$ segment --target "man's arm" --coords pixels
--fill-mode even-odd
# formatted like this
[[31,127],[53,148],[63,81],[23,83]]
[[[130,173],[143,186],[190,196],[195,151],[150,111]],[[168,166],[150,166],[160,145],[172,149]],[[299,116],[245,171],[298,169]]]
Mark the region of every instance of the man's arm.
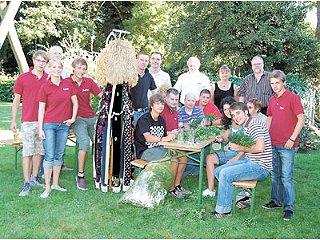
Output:
[[145,138],[147,142],[158,142],[162,141],[164,142],[168,142],[174,139],[175,137],[175,135],[173,134],[168,134],[167,136],[163,137],[156,137],[150,134],[150,132],[146,132],[144,133],[143,134],[143,135]]
[[14,93],[14,97],[12,107],[12,121],[10,129],[13,131],[16,131],[17,127],[16,122],[19,108],[21,97],[21,95],[16,93]]
[[288,149],[292,148],[296,139],[298,136],[303,127],[305,122],[304,115],[302,112],[301,114],[297,115],[298,120],[294,130],[290,137],[287,141],[284,147]]
[[265,150],[265,146],[264,139],[257,139],[255,144],[250,147],[250,148],[233,143],[229,143],[230,149],[233,150],[237,150],[248,153],[260,153],[264,151]]

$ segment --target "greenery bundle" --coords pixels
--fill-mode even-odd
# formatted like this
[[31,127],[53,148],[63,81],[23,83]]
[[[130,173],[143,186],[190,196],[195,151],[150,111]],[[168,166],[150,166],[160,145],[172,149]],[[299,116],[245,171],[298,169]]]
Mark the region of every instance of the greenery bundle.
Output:
[[246,135],[243,133],[234,133],[236,134],[232,134],[228,137],[230,142],[233,143],[243,146],[248,147],[248,148],[255,144],[257,142],[252,138],[254,137]]

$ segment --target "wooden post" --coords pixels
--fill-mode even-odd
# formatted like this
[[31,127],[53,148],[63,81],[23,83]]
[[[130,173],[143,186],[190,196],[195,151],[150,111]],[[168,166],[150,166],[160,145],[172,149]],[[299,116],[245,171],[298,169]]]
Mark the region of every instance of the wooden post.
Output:
[[14,18],[18,10],[21,3],[21,2],[22,1],[19,0],[12,2],[7,6],[6,2],[2,2],[2,4],[0,4],[0,16],[2,19],[0,27],[0,50],[6,37],[8,34],[8,39],[21,72],[25,72],[29,71],[29,67],[24,53],[17,33],[13,23]]

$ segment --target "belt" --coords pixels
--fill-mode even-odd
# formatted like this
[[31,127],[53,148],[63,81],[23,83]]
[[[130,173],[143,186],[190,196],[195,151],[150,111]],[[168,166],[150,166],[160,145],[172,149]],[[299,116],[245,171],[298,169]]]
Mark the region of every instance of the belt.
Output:
[[144,107],[146,108],[142,108],[134,109],[134,111],[140,112],[144,112],[150,109],[148,108],[150,107]]

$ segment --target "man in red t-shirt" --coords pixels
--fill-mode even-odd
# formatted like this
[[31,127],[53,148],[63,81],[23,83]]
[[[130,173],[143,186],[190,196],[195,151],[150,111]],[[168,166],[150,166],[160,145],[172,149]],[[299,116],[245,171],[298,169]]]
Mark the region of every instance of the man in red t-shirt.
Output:
[[90,139],[93,143],[94,129],[96,121],[96,116],[90,104],[90,94],[101,97],[102,93],[96,82],[92,79],[85,76],[88,66],[86,61],[82,58],[75,58],[72,63],[73,73],[70,77],[64,80],[71,82],[76,90],[79,105],[76,122],[72,126],[74,130],[79,147],[78,156],[78,173],[76,177],[77,188],[81,190],[87,190],[86,185],[84,178],[84,172],[85,164],[90,148]]
[[283,220],[291,220],[293,216],[295,196],[295,187],[293,177],[293,170],[295,153],[295,149],[298,145],[298,136],[304,125],[304,112],[300,97],[296,94],[285,88],[286,76],[281,70],[274,70],[270,76],[270,83],[275,95],[271,97],[268,104],[267,113],[268,117],[267,122],[271,139],[272,149],[272,164],[273,168],[272,173],[272,186],[271,201],[263,206],[264,209],[284,208],[284,215]]
[[[38,109],[39,103],[37,98],[40,87],[47,81],[48,75],[43,71],[48,61],[48,57],[45,51],[40,50],[34,53],[32,60],[33,60],[34,67],[30,68],[29,72],[24,73],[18,76],[13,88],[14,96],[12,108],[12,122],[11,127],[12,131],[17,131],[17,118],[21,97],[23,98],[22,104],[21,131],[21,138],[23,145],[23,163],[22,163],[24,178],[24,183],[23,188],[19,195],[20,196],[27,196],[31,190],[31,186],[38,186],[42,185],[37,178],[44,152],[42,141],[39,139],[38,130]],[[30,177],[31,169],[32,167],[32,174]]]
[[218,118],[214,121],[212,123],[213,127],[215,125],[221,125],[220,120],[220,119],[222,116],[221,112],[219,110],[215,104],[210,100],[211,96],[210,90],[204,89],[200,92],[199,100],[197,102],[196,100],[195,106],[200,106],[203,110],[205,116],[209,115],[213,115],[217,117]]
[[177,111],[179,99],[179,93],[176,89],[172,88],[171,88],[167,90],[166,95],[166,102],[164,108],[164,109],[160,115],[165,119],[167,131],[171,133],[177,133],[178,127],[178,113]]

